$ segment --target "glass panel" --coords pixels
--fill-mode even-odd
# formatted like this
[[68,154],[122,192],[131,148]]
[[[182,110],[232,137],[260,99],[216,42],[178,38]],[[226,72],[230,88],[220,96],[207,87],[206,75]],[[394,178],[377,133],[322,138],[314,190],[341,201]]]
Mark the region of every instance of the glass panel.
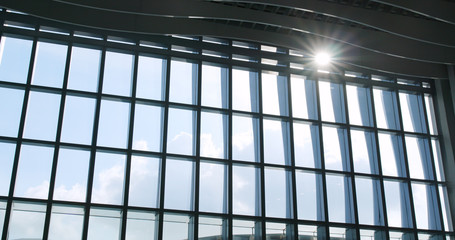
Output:
[[404,177],[406,176],[406,172],[404,164],[404,160],[401,137],[397,135],[385,133],[378,133],[381,160],[382,170],[383,175]]
[[264,162],[267,163],[285,165],[283,164],[290,165],[290,157],[288,129],[288,123],[283,121],[279,121],[269,120],[263,119],[264,139]]
[[2,36],[0,46],[0,80],[5,81],[19,83],[26,83],[29,69],[32,46],[32,41],[28,40]]
[[410,232],[402,232],[390,231],[389,234],[391,240],[415,240],[414,233]]
[[229,157],[227,155],[228,151],[228,115],[205,112],[201,112],[201,119],[200,154],[203,157],[223,158],[225,159]]
[[61,88],[63,84],[63,80],[65,71],[65,67],[67,51],[68,46],[64,45],[42,42],[38,42],[37,46],[32,79],[32,84],[36,85]]
[[8,239],[42,239],[43,234],[45,217],[46,213],[46,204],[37,204],[17,202],[13,202],[11,215],[9,224],[8,233]]
[[429,122],[429,126],[430,134],[434,135],[438,134],[437,127],[435,112],[434,107],[433,99],[431,95],[427,94],[426,93],[424,97],[425,101],[425,104],[428,122]]
[[329,229],[330,239],[345,240],[355,240],[357,239],[356,234],[356,230],[354,229],[344,228],[334,227],[330,227]]
[[294,149],[295,165],[300,167],[321,168],[320,158],[319,135],[319,130],[318,126],[304,123],[294,122],[293,126],[294,136]]
[[105,100],[101,100],[100,115],[98,131],[97,145],[100,146],[123,148],[127,148],[128,134],[129,124],[130,104],[125,102]]
[[452,219],[450,211],[449,201],[447,189],[445,186],[439,186],[439,194],[441,205],[441,210],[444,223],[444,227],[445,231],[453,231]]
[[265,199],[266,215],[267,217],[290,218],[292,217],[292,198],[291,194],[292,190],[291,181],[291,177],[289,173],[283,169],[265,168]]
[[312,80],[309,80],[304,76],[291,75],[291,79],[292,109],[292,113],[294,117],[309,119],[317,119],[318,117],[317,107],[316,90],[316,82]]
[[0,88],[0,115],[3,117],[0,117],[0,135],[10,137],[17,137],[21,116],[24,97],[24,91],[10,88]]
[[429,144],[427,139],[418,137],[406,136],[405,138],[407,154],[409,170],[411,178],[426,179],[433,179],[433,173],[431,163]]
[[43,147],[31,145],[22,145],[21,148],[16,180],[14,196],[19,197],[23,197],[44,199],[48,198],[49,185],[54,149],[50,147]]
[[220,108],[228,108],[228,68],[207,65],[203,64],[202,67],[202,99],[201,105],[206,106]]
[[375,106],[376,119],[377,127],[379,128],[394,129],[398,130],[400,127],[398,115],[397,99],[394,91],[383,90],[379,89],[373,89],[373,93]]
[[416,183],[411,183],[412,191],[416,224],[418,229],[423,229],[440,230],[441,228],[439,213],[436,191],[435,186],[431,185]]
[[[240,220],[233,219],[233,231],[232,229],[233,235],[233,240],[257,239],[261,239],[261,235],[260,226],[261,226],[260,222],[259,222]],[[255,235],[259,237],[255,238]]]
[[360,240],[386,240],[386,235],[385,231],[377,230],[366,230],[360,229]]
[[332,175],[326,174],[327,196],[329,218],[329,221],[333,222],[352,223],[355,221],[354,214],[352,194],[351,178],[347,176],[341,175]]
[[391,181],[384,181],[385,196],[387,211],[388,225],[392,227],[412,227],[411,212],[409,202],[409,196],[408,187],[406,183]]
[[325,121],[345,123],[346,122],[344,100],[343,85],[324,81],[319,81],[319,87],[321,115],[322,120]]
[[238,160],[249,161],[254,162],[258,162],[260,157],[259,148],[259,140],[258,119],[249,117],[237,116],[232,116],[233,121],[232,125],[233,127],[232,146],[233,144],[233,159]]
[[189,210],[193,210],[194,188],[193,184],[194,182],[194,161],[172,159],[168,158],[166,161],[166,167],[165,194],[165,198],[164,207],[170,209]]
[[227,182],[228,178],[227,174],[227,167],[222,164],[214,164],[205,162],[201,162],[200,165],[199,206],[199,210],[205,212],[227,213],[228,196],[227,195]]
[[72,47],[70,67],[68,80],[68,84],[67,88],[70,89],[79,90],[83,91],[96,92],[98,88],[99,71],[101,58],[101,51],[99,50],[77,47]]
[[157,100],[164,100],[165,96],[166,76],[167,61],[165,59],[155,58],[147,56],[139,56],[138,70],[137,75],[137,82],[136,97]]
[[253,215],[260,216],[260,206],[259,202],[260,196],[260,188],[259,169],[253,167],[243,166],[235,165],[237,166],[233,166],[233,214]]
[[131,96],[132,81],[133,73],[133,65],[134,59],[133,55],[121,53],[107,51],[106,54],[104,73],[103,84],[103,93],[116,95],[127,96]]
[[296,187],[298,214],[298,219],[324,221],[324,207],[322,185],[322,178],[320,174],[310,172],[306,172],[296,171]]
[[6,202],[4,202],[0,201],[0,226],[1,226],[0,230],[0,234],[3,234],[3,228],[5,219],[6,207]]
[[81,207],[75,207],[57,206],[53,205],[52,210],[49,231],[49,240],[80,240],[82,237],[83,224],[84,216],[84,209]]
[[[219,219],[220,218],[204,217],[200,217],[199,220],[199,229],[198,235],[199,239],[227,239],[227,224],[227,220]],[[225,234],[223,234],[223,221],[226,226],[226,227],[224,231]]]
[[255,72],[251,72],[244,70],[233,69],[232,72],[233,76],[232,77],[232,102],[233,106],[231,107],[235,110],[238,110],[252,112],[258,112],[258,74]]
[[130,182],[129,195],[129,206],[136,206],[158,208],[159,199],[160,167],[160,159],[155,157],[149,157],[134,155],[131,158]]
[[90,209],[90,214],[88,230],[88,240],[111,239],[120,239],[121,216],[121,212],[118,210],[111,210],[95,208]]
[[[4,142],[0,142],[0,167],[1,165],[0,172],[0,196],[8,196],[10,185],[13,164],[15,155],[16,145],[11,143]],[[1,227],[3,225],[0,225],[0,229]]]
[[90,151],[78,150],[74,149],[60,148],[55,182],[54,197],[55,200],[62,200],[84,202],[86,198],[86,193],[88,173],[89,169],[90,157]]
[[324,143],[323,145],[324,147],[324,152],[325,168],[327,169],[345,171],[350,171],[349,160],[349,155],[347,143],[347,136],[346,129],[326,126],[322,127]]
[[272,223],[266,222],[266,239],[291,239],[291,238],[286,236],[287,231],[287,227],[286,224],[280,223]]
[[163,109],[164,108],[150,105],[139,104],[135,104],[135,111],[133,133],[133,149],[138,150],[146,151],[150,151],[161,152],[162,142],[163,116]]
[[61,137],[61,142],[66,142],[82,144],[90,145],[92,141],[95,109],[96,100],[94,99],[82,97],[70,96],[67,95],[65,103],[65,107],[63,119],[63,123]]
[[168,214],[164,214],[163,233],[163,239],[176,240],[181,240],[192,239],[189,234],[189,232],[193,232],[188,228],[192,227],[190,224],[190,217],[184,215]]
[[301,240],[321,240],[326,239],[326,237],[325,228],[321,226],[314,226],[302,225],[298,225],[298,239]]
[[124,155],[100,152],[96,152],[93,186],[92,195],[92,203],[113,204],[119,205],[123,203],[123,198],[124,180],[125,172],[126,156]]
[[376,146],[375,136],[374,132],[358,130],[351,129],[351,140],[353,160],[355,172],[367,173],[378,174]]
[[346,90],[348,105],[349,114],[349,118],[350,124],[366,126],[373,126],[372,109],[371,104],[370,89],[368,88],[354,86],[350,85],[346,85]]
[[196,111],[186,110],[173,108],[169,108],[168,125],[167,148],[167,152],[172,153],[188,155],[195,155],[195,138],[196,124],[197,118]]
[[404,129],[406,131],[415,132],[426,133],[425,118],[423,108],[422,96],[418,94],[409,94],[401,92],[400,91],[399,95]]
[[356,196],[358,212],[358,219],[360,224],[373,225],[384,225],[383,211],[382,204],[382,197],[380,189],[380,184],[378,180],[369,178],[355,177],[356,191]]
[[439,141],[435,139],[432,139],[431,142],[432,146],[433,156],[436,172],[436,176],[438,181],[445,181],[444,167],[443,164],[442,160],[441,151],[439,143]]
[[287,80],[287,76],[280,75],[277,73],[262,73],[262,98],[263,114],[271,114],[276,115],[287,116],[288,114]]
[[198,64],[188,62],[173,60],[171,61],[170,86],[169,101],[174,102],[189,104],[197,104],[197,90],[198,68]]
[[54,141],[56,136],[57,125],[60,105],[60,95],[38,92],[31,91],[30,93],[27,110],[25,123],[24,130],[24,138],[29,138],[43,140]]
[[128,211],[127,219],[126,236],[125,240],[131,240],[156,239],[156,232],[155,228],[156,224],[156,220],[155,213],[150,212]]

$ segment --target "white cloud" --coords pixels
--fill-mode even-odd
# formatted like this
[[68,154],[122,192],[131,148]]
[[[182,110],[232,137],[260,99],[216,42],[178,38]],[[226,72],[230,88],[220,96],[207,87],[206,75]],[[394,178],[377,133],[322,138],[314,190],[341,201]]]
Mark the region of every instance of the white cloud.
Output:
[[212,134],[208,133],[203,133],[205,134],[201,134],[201,156],[209,157],[222,158],[223,156],[223,148],[221,147],[216,146],[213,140]]
[[43,181],[42,183],[34,187],[31,187],[26,190],[26,192],[25,196],[33,198],[46,199],[48,198],[49,188],[49,182],[47,181]]
[[247,147],[251,145],[252,145],[254,137],[253,136],[253,131],[249,130],[251,131],[248,131],[237,133],[233,135],[233,143],[234,147],[241,151]]
[[145,140],[136,140],[138,141],[134,141],[133,146],[134,149],[145,151],[149,151],[149,149],[148,142]]
[[56,199],[60,199],[76,201],[85,201],[86,192],[86,188],[77,182],[76,184],[75,184],[69,188],[68,189],[65,185],[61,185],[55,188],[54,193],[54,198]]
[[124,176],[124,166],[118,164],[102,171],[96,176],[97,180],[97,183],[94,183],[94,189],[92,199],[93,202],[104,203],[119,203],[119,201],[122,197],[123,188],[119,188],[119,186],[123,186]]

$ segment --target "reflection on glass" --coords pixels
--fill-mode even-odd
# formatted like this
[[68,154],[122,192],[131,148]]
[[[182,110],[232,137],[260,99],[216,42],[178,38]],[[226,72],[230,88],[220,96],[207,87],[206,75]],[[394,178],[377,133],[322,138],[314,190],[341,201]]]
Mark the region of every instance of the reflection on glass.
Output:
[[198,233],[198,237],[204,239],[227,239],[227,233],[228,232],[224,231],[225,234],[223,234],[223,224],[225,225],[227,224],[227,220],[219,219],[220,218],[206,217],[199,217],[199,224],[198,228],[199,232]]
[[291,218],[292,209],[291,198],[292,187],[290,183],[291,181],[291,177],[289,173],[283,169],[265,168],[265,198],[266,216],[268,217]]
[[358,130],[351,129],[351,138],[352,152],[353,158],[354,168],[356,172],[377,174],[378,172],[377,162],[376,145],[375,137],[373,132]]
[[380,150],[381,161],[382,171],[383,175],[405,177],[406,173],[404,162],[403,151],[401,137],[397,135],[385,133],[378,133],[378,137]]
[[320,174],[309,172],[304,172],[296,171],[296,187],[298,215],[298,219],[312,220],[316,221],[324,221],[324,206],[323,199],[322,182],[322,178]]
[[232,69],[232,102],[233,106],[231,107],[235,110],[238,110],[252,112],[258,112],[258,74],[255,72],[251,72],[244,70]]
[[441,228],[440,218],[438,212],[437,194],[435,186],[431,185],[416,183],[411,183],[413,199],[416,224],[418,229],[423,229],[440,230]]
[[397,100],[395,92],[393,91],[378,89],[373,89],[373,93],[375,105],[376,121],[378,128],[395,129],[400,129],[398,114]]
[[99,50],[79,47],[72,47],[70,66],[68,80],[68,84],[67,88],[70,89],[79,90],[83,91],[96,92],[98,88],[99,71],[100,65],[101,51]]
[[196,111],[172,108],[169,108],[168,126],[167,141],[167,152],[172,153],[190,155],[195,155],[195,143],[196,117],[197,119]]
[[431,95],[427,94],[424,95],[425,103],[427,118],[429,123],[429,130],[432,135],[438,134],[436,122],[436,118],[435,113],[433,99]]
[[433,156],[436,172],[436,176],[438,181],[445,181],[444,167],[443,165],[440,146],[439,143],[439,141],[435,139],[433,139],[431,140]]
[[170,209],[189,210],[193,210],[194,188],[193,184],[194,182],[194,162],[189,160],[180,160],[167,158],[166,162],[165,197],[164,207]]
[[259,176],[259,169],[253,167],[243,166],[235,165],[237,166],[233,166],[233,214],[250,215],[254,215],[259,216],[260,214],[259,193],[260,189]]
[[355,221],[352,195],[351,178],[347,176],[341,175],[332,175],[326,174],[327,196],[329,218],[329,221],[333,222],[352,223]]
[[62,200],[84,202],[86,198],[87,179],[88,175],[90,158],[90,151],[80,150],[65,148],[60,148],[59,153],[53,198],[56,200]]
[[159,189],[159,182],[160,160],[159,158],[142,156],[140,155],[133,155],[131,158],[130,183],[129,194],[129,205],[131,206],[150,207],[154,208],[158,207]]
[[280,75],[277,73],[262,73],[262,94],[263,114],[271,114],[276,115],[287,116],[288,114],[287,80],[287,76]]
[[349,118],[350,124],[366,126],[373,126],[372,110],[371,105],[370,88],[359,87],[351,85],[346,85],[346,93],[347,97],[349,114]]
[[139,56],[138,64],[137,77],[137,82],[136,97],[141,98],[157,100],[164,100],[165,96],[166,76],[167,61],[164,59],[157,58],[146,56]]
[[293,126],[294,136],[294,150],[295,164],[296,166],[314,168],[321,168],[320,158],[319,135],[319,130],[318,126],[304,123],[294,122]]
[[228,196],[227,195],[227,168],[225,165],[205,162],[200,162],[199,193],[199,210],[205,212],[227,213]]
[[326,126],[323,126],[322,129],[323,133],[324,145],[324,154],[325,168],[327,169],[345,171],[350,171],[349,160],[349,156],[347,142],[347,136],[346,129]]
[[[6,209],[6,202],[0,201],[0,226],[3,226],[4,224]],[[3,234],[3,227],[1,227],[0,230],[0,234]]]
[[67,95],[65,103],[65,107],[64,111],[62,131],[61,136],[61,141],[66,142],[82,144],[90,145],[92,140],[92,135],[95,111],[95,106],[96,100],[91,98],[71,96]]
[[326,239],[326,235],[325,228],[322,226],[302,225],[298,225],[298,239],[301,240],[311,240]]
[[403,122],[403,126],[405,131],[415,132],[426,133],[425,118],[423,108],[422,96],[418,94],[411,94],[400,92],[399,95],[400,100],[401,112]]
[[190,224],[190,217],[184,215],[168,214],[164,214],[163,229],[163,239],[176,240],[192,239],[189,233],[192,232],[189,228],[190,228],[194,227]]
[[437,187],[439,188],[439,194],[441,205],[441,210],[444,223],[444,227],[445,231],[453,231],[453,226],[452,219],[450,211],[449,200],[448,196],[447,187],[439,185],[441,186]]
[[232,116],[233,122],[232,124],[233,128],[233,134],[232,138],[233,152],[233,159],[246,161],[257,162],[259,161],[259,142],[258,119],[249,117],[237,116]]
[[390,231],[389,234],[390,239],[393,240],[415,240],[414,233],[410,232],[404,232]]
[[368,178],[356,177],[355,181],[356,187],[356,196],[358,212],[358,220],[360,224],[373,225],[384,225],[383,211],[382,204],[382,199],[380,189],[380,184],[378,180]]
[[133,73],[133,63],[134,59],[133,55],[108,51],[106,53],[105,65],[104,70],[103,85],[102,92],[108,94],[118,95],[125,96],[131,96],[132,81]]
[[81,207],[69,207],[54,205],[52,208],[50,224],[49,229],[49,240],[76,240],[81,239],[82,235],[84,215],[84,209]]
[[428,140],[424,138],[409,136],[405,137],[407,156],[410,176],[411,178],[426,179],[433,179],[433,170],[431,165],[431,161],[429,145]]
[[[232,233],[233,231],[233,240],[256,239],[260,239],[261,237],[261,223],[259,222],[240,220],[234,219],[233,222]],[[257,236],[256,238],[254,237]]]
[[264,119],[263,121],[264,139],[264,162],[267,163],[285,165],[283,164],[290,165],[290,157],[288,127],[288,123],[283,121],[268,120]]
[[151,212],[134,211],[130,210],[128,213],[127,218],[126,235],[125,240],[137,240],[150,239],[154,239],[156,232],[155,228],[156,224],[156,220],[155,213]]
[[355,240],[356,238],[356,231],[355,229],[345,228],[334,227],[330,227],[329,229],[330,239],[349,240]]
[[391,181],[384,181],[385,196],[388,222],[388,225],[392,227],[412,227],[413,225],[411,218],[411,211],[409,202],[410,200],[408,189],[408,187],[406,183]]
[[13,165],[16,147],[16,145],[12,143],[2,142],[0,142],[0,167],[1,165],[0,172],[0,196],[8,196],[9,191]]
[[2,36],[0,43],[0,80],[3,81],[19,83],[26,83],[27,79],[30,62],[31,52],[33,42],[30,40]]
[[17,137],[20,121],[24,96],[24,91],[10,88],[4,88],[0,87],[0,135],[10,137]]
[[61,88],[63,84],[63,80],[64,76],[66,59],[67,50],[68,46],[64,45],[42,42],[38,42],[36,52],[33,72],[32,83],[33,85],[37,85],[51,87],[56,87]]
[[360,240],[386,240],[386,235],[385,231],[377,230],[369,230],[361,229],[359,230],[360,234]]
[[266,222],[266,239],[290,239],[290,238],[286,236],[287,230],[290,226],[286,226],[286,224],[280,223],[276,223]]
[[344,100],[343,85],[324,81],[319,81],[319,87],[321,115],[322,120],[325,121],[345,123],[346,122]]
[[106,100],[101,100],[100,115],[98,130],[97,146],[101,146],[123,148],[127,148],[128,134],[129,124],[130,104],[125,102]]
[[228,151],[228,142],[227,138],[228,134],[228,116],[223,114],[219,114],[207,112],[202,112],[201,117],[200,156],[205,157],[222,158],[226,159]]
[[316,92],[316,82],[312,80],[308,80],[305,76],[292,75],[291,77],[292,111],[293,116],[298,118],[313,119],[318,119]]
[[122,204],[123,198],[124,180],[126,159],[125,155],[101,152],[97,152],[96,154],[94,175],[92,195],[92,203],[113,204],[118,205]]
[[27,203],[17,202],[13,202],[11,215],[8,230],[8,239],[42,239],[44,228],[44,224],[46,212],[46,205],[44,204]]
[[148,151],[153,151],[160,152],[162,145],[161,138],[162,140],[162,118],[163,108],[155,106],[142,104],[136,104],[135,109],[134,121],[133,134],[133,149],[137,150]]
[[186,62],[182,61],[172,60],[171,63],[170,84],[169,101],[174,102],[190,104],[197,104],[197,89],[198,69],[198,65],[194,63]]
[[48,93],[31,91],[29,97],[27,109],[26,116],[24,131],[24,138],[29,138],[43,140],[54,141],[56,136],[57,125],[59,112],[60,102],[60,95],[56,94],[50,94]]
[[96,208],[91,208],[90,213],[89,223],[88,230],[88,240],[111,239],[119,239],[120,235],[121,219],[121,213],[119,210],[115,210]]
[[203,64],[202,67],[202,88],[201,105],[206,106],[220,108],[228,108],[228,68],[214,66]]
[[21,148],[18,168],[17,172],[14,196],[19,197],[46,199],[48,198],[50,176],[53,159],[54,148],[48,147],[44,147],[32,145],[22,145]]

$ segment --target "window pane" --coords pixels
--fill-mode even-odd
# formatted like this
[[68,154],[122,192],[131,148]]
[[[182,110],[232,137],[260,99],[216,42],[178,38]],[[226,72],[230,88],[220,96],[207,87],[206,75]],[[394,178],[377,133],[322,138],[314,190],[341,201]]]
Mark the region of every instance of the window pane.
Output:
[[81,207],[72,207],[56,206],[52,206],[51,220],[49,230],[49,240],[80,240],[82,236],[83,225],[84,215],[84,209]]
[[16,145],[11,143],[4,142],[0,142],[0,166],[2,166],[0,169],[0,196],[8,196],[10,185],[13,164],[15,155]]
[[264,163],[269,163],[278,164],[285,165],[283,164],[290,165],[289,147],[288,128],[288,123],[283,121],[279,121],[269,120],[263,119],[264,139]]
[[349,118],[350,124],[368,126],[373,126],[372,110],[371,105],[370,89],[368,88],[354,86],[350,85],[346,85],[346,90],[348,105],[349,114]]
[[276,73],[262,73],[262,92],[263,114],[271,114],[275,115],[288,116],[288,108],[287,85],[287,77]]
[[431,164],[431,160],[430,153],[429,144],[427,139],[418,137],[406,136],[405,138],[407,154],[410,177],[412,178],[425,179],[433,179],[433,170]]
[[162,107],[152,106],[153,105],[136,104],[135,109],[134,123],[133,132],[133,149],[145,151],[153,151],[160,152],[162,145],[162,128],[163,116],[162,118],[163,109]]
[[133,72],[133,55],[121,53],[107,51],[106,54],[104,73],[103,84],[103,93],[116,95],[127,96],[131,96],[131,92]]
[[92,195],[92,202],[95,203],[110,204],[114,204],[118,205],[122,204],[123,199],[124,179],[125,172],[126,156],[124,155],[100,152],[96,152],[93,186]]
[[403,153],[401,137],[397,135],[385,133],[379,133],[378,136],[379,141],[380,151],[382,170],[383,175],[404,177],[406,176],[406,172],[404,164],[404,160]]
[[132,155],[131,160],[130,187],[129,190],[129,206],[153,207],[154,208],[158,207],[159,188],[160,164],[160,159],[153,157],[148,157],[136,155]]
[[90,145],[92,141],[95,108],[96,100],[94,99],[81,97],[71,96],[67,95],[65,103],[65,107],[63,119],[63,123],[61,137],[61,142],[66,142],[82,144]]
[[233,159],[238,160],[257,162],[259,161],[259,141],[258,120],[254,118],[249,117],[237,116],[232,116],[233,122],[233,134],[232,138],[233,152]]
[[156,58],[145,56],[139,56],[138,70],[137,75],[137,82],[136,97],[157,100],[164,100],[166,77],[166,70],[167,64],[165,59]]
[[400,91],[399,95],[404,129],[405,131],[416,132],[426,133],[425,118],[423,108],[422,96],[418,94],[409,94],[401,92]]
[[265,193],[266,215],[268,217],[291,218],[292,211],[291,196],[292,187],[290,183],[291,179],[290,175],[287,171],[279,169],[271,169],[265,169]]
[[346,129],[333,127],[324,126],[322,127],[323,133],[324,145],[324,152],[325,168],[327,169],[345,171],[350,171],[349,160],[349,156],[347,142],[347,136]]
[[127,148],[128,134],[129,124],[130,104],[124,102],[105,100],[101,100],[100,115],[98,133],[97,145],[100,146],[123,148]]
[[100,65],[101,51],[99,50],[85,48],[79,47],[72,47],[70,67],[68,81],[68,89],[71,89],[85,91],[96,92],[98,88],[99,71]]
[[228,201],[227,190],[227,167],[222,164],[215,164],[204,162],[200,162],[199,195],[199,210],[205,212],[227,213],[227,205]]
[[352,194],[351,179],[350,177],[342,175],[330,175],[326,175],[327,194],[329,221],[333,222],[352,223],[355,221],[354,214]]
[[414,206],[414,210],[416,219],[416,224],[418,229],[426,229],[437,230],[441,229],[438,205],[437,199],[436,190],[435,186],[431,185],[416,183],[411,183],[412,190]]
[[266,239],[291,239],[290,236],[286,237],[287,229],[290,227],[285,225],[287,224],[279,223],[274,223],[266,222]]
[[196,120],[197,118],[196,111],[187,110],[172,108],[169,109],[168,125],[167,148],[167,153],[172,153],[188,155],[195,155],[195,138]]
[[79,150],[63,148],[60,148],[59,153],[56,176],[54,194],[54,200],[62,200],[84,202],[86,198],[87,179],[88,175],[90,158],[90,151]]
[[400,129],[398,114],[397,102],[396,95],[394,91],[383,90],[379,89],[373,89],[374,101],[375,105],[376,121],[378,128],[395,129]]
[[[238,220],[234,219],[233,222],[233,231],[232,229],[233,235],[233,239],[235,240],[256,239],[260,239],[261,237],[261,231],[260,229],[261,223],[252,221]],[[254,237],[257,236],[256,238]]]
[[298,234],[299,240],[307,240],[305,239],[312,240],[316,240],[320,239],[321,240],[326,239],[326,232],[324,226],[298,225]]
[[323,121],[346,123],[344,102],[343,85],[329,82],[321,81],[319,83],[319,89],[321,109],[321,117]]
[[200,139],[201,143],[200,156],[205,157],[222,158],[226,159],[228,151],[228,142],[227,138],[228,134],[228,116],[223,114],[219,114],[206,112],[201,112],[201,134]]
[[356,187],[356,196],[358,212],[358,218],[360,224],[374,225],[384,225],[383,213],[382,202],[382,196],[380,190],[380,184],[378,180],[360,177],[356,177],[355,181]]
[[436,122],[436,118],[435,114],[434,107],[433,99],[431,95],[425,94],[425,102],[427,117],[429,124],[430,135],[431,134],[438,134]]
[[294,122],[293,126],[294,136],[294,150],[295,164],[296,166],[314,168],[321,168],[320,161],[319,135],[319,130],[317,126],[305,123]]
[[190,225],[190,217],[184,215],[168,214],[164,214],[163,233],[163,239],[175,240],[179,240],[192,239],[189,234],[189,232],[193,232],[188,228],[192,227],[192,225]]
[[38,92],[31,91],[29,97],[27,110],[24,131],[24,138],[29,138],[43,140],[54,141],[56,136],[57,125],[59,112],[60,102],[60,95]]
[[112,210],[92,208],[90,211],[90,214],[88,230],[88,240],[111,239],[119,239],[120,235],[121,219],[121,212],[117,210]]
[[228,108],[228,68],[207,65],[203,64],[202,67],[202,99],[201,105],[206,106],[220,108]]
[[258,112],[258,74],[255,72],[251,72],[243,70],[233,69],[232,72],[233,76],[232,77],[232,98],[233,96],[232,102],[233,106],[231,107],[235,110],[238,110],[252,112]]
[[436,172],[437,180],[440,181],[445,181],[444,167],[443,165],[441,151],[439,143],[439,141],[435,139],[432,139],[431,142],[432,146],[433,156]]
[[316,82],[312,80],[309,80],[304,76],[291,75],[291,79],[292,101],[292,112],[294,117],[309,119],[317,119],[318,117],[317,107],[316,90]]
[[236,214],[249,215],[253,215],[260,216],[259,194],[260,188],[259,170],[253,167],[241,166],[233,166],[233,213]]
[[49,147],[43,147],[31,145],[22,145],[20,155],[16,179],[15,190],[14,196],[19,197],[46,199],[48,198],[49,185],[54,149]]
[[21,117],[23,101],[24,97],[24,91],[10,88],[4,88],[0,87],[0,135],[10,137],[17,137]]
[[352,228],[347,228],[333,227],[329,227],[329,231],[330,237],[329,239],[349,240],[356,240],[357,238],[356,234],[356,230]]
[[199,229],[198,235],[199,239],[227,239],[227,235],[226,237],[227,232],[225,231],[224,230],[225,234],[223,237],[223,224],[225,225],[227,224],[227,220],[219,219],[220,218],[206,217],[200,217],[199,220]]
[[9,37],[4,36],[1,38],[0,49],[0,80],[4,81],[20,83],[26,83],[29,69],[32,46],[32,41],[28,40]]
[[443,218],[444,223],[444,227],[445,231],[453,231],[452,219],[450,209],[448,195],[447,188],[444,186],[439,186],[439,195],[441,203],[441,210]]
[[127,225],[126,230],[126,240],[135,240],[152,239],[156,239],[155,236],[156,232],[155,228],[156,224],[156,220],[155,213],[150,212],[128,211]]
[[171,60],[170,86],[169,101],[190,104],[197,104],[197,89],[198,69],[198,65],[193,63],[181,61]]
[[358,130],[351,130],[351,141],[353,158],[354,168],[356,172],[367,173],[378,174],[377,160],[376,147],[375,135],[373,132]]
[[324,207],[322,185],[322,179],[321,175],[316,173],[296,171],[296,188],[298,212],[298,219],[312,220],[316,221],[324,221]]
[[8,233],[8,239],[42,239],[43,234],[45,217],[46,213],[46,204],[33,204],[29,203],[13,202],[12,211],[9,224]]
[[67,51],[67,45],[54,44],[45,42],[38,42],[37,46],[32,79],[32,84],[37,85],[52,87],[56,87],[61,88],[63,84]]
[[384,181],[385,196],[387,211],[388,225],[392,227],[412,227],[411,212],[410,213],[409,196],[408,187],[406,183],[390,181]]
[[0,234],[3,234],[3,228],[5,219],[6,207],[6,202],[0,201],[0,226],[3,226],[0,229]]
[[170,209],[189,210],[193,210],[194,185],[193,187],[194,177],[194,161],[172,159],[168,158],[166,161],[166,167],[165,194],[165,200],[164,207]]

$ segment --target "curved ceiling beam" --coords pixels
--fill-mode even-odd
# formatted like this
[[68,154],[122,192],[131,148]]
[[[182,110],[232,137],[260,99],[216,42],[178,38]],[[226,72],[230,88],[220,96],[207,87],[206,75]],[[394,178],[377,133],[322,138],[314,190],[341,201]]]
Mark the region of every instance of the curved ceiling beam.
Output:
[[312,52],[319,44],[325,46],[329,45],[339,52],[335,55],[340,61],[349,65],[360,66],[370,69],[407,76],[413,76],[427,78],[447,78],[446,66],[439,64],[433,64],[398,58],[365,50],[312,35],[308,35],[305,39],[295,36],[286,36],[282,34],[220,24],[193,19],[160,17],[110,12],[64,4],[53,1],[39,0],[1,0],[0,4],[5,7],[49,19],[93,28],[144,34],[168,34],[201,35],[245,40],[259,42],[295,49]]

